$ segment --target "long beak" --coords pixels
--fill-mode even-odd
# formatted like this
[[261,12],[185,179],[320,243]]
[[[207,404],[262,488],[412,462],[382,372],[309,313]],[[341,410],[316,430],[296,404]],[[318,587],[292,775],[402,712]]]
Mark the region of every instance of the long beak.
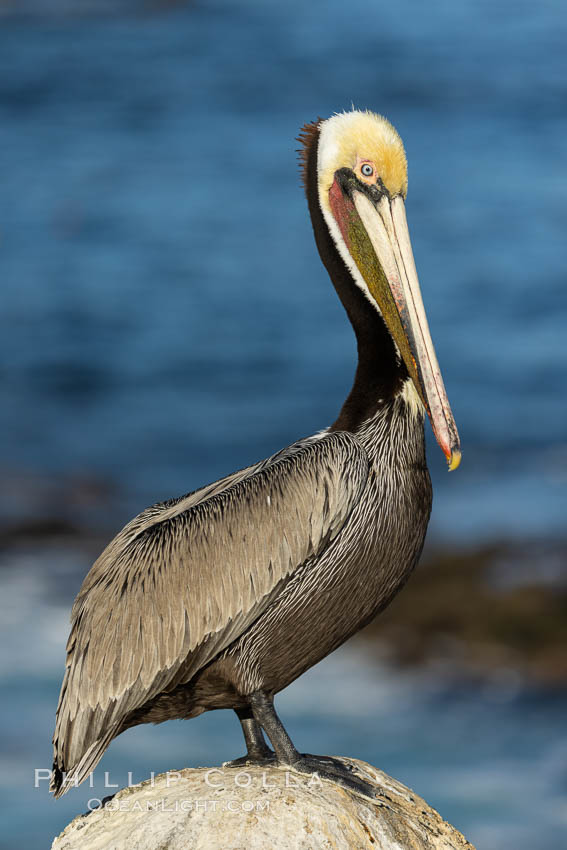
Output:
[[459,437],[442,378],[430,333],[420,290],[408,229],[403,199],[399,196],[391,199],[384,193],[376,203],[351,183],[348,201],[344,194],[343,199],[350,208],[340,223],[349,250],[361,273],[387,324],[430,419],[435,436],[447,459],[450,471],[457,468],[461,458]]

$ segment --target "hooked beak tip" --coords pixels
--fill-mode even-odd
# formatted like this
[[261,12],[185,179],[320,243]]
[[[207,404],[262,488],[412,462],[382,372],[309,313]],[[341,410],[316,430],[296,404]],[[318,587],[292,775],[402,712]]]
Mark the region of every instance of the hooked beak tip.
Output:
[[461,460],[461,451],[458,449],[453,449],[447,456],[448,467],[449,471],[453,471],[457,469],[460,464]]

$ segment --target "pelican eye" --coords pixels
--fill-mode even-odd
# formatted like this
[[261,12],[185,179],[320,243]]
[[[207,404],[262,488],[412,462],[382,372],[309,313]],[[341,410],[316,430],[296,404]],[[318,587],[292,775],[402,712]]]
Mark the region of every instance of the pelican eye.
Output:
[[362,175],[366,177],[370,177],[373,175],[374,171],[373,167],[369,164],[368,163],[364,163],[361,167],[361,171]]

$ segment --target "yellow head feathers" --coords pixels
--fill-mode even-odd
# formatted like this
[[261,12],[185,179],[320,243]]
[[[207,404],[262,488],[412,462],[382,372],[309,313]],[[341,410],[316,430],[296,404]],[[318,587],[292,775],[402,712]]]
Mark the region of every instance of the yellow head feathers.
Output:
[[338,169],[346,167],[354,170],[362,163],[368,162],[374,165],[376,174],[392,197],[398,195],[405,197],[407,190],[407,162],[402,140],[394,128],[385,117],[369,111],[353,111],[335,115],[319,124],[320,133],[318,149],[318,175],[319,195],[322,203],[326,204],[328,192],[333,182],[335,173]]

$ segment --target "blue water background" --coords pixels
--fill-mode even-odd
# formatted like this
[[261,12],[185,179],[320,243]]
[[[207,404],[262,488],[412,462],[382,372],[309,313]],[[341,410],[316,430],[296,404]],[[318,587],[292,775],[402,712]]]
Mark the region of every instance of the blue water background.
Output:
[[[0,270],[2,283],[0,349],[1,516],[6,523],[28,515],[71,518],[96,525],[95,507],[113,531],[149,502],[179,494],[261,457],[332,422],[350,386],[356,357],[352,332],[317,256],[297,174],[294,138],[303,122],[355,105],[384,112],[401,132],[409,158],[408,220],[432,333],[463,444],[463,467],[449,476],[440,450],[430,440],[429,459],[436,490],[431,538],[469,545],[497,538],[548,538],[564,534],[567,502],[567,288],[566,284],[567,174],[567,15],[561,2],[374,2],[219,2],[212,0],[158,13],[131,3],[121,17],[61,14],[70,3],[4,5],[0,26]],[[553,846],[567,823],[565,761],[564,703],[518,690],[462,693],[391,672],[378,675],[348,648],[296,684],[280,701],[292,734],[315,750],[345,752],[367,758],[415,787],[478,844],[491,848]],[[1,783],[10,811],[0,847],[14,847],[16,824],[25,822],[19,848],[45,846],[72,814],[85,808],[88,792],[77,791],[57,805],[32,788],[33,767],[49,766],[51,725],[61,673],[69,604],[89,564],[83,552],[41,553],[34,548],[6,562],[0,578],[5,610],[2,672],[12,698],[1,707],[2,726],[10,731]],[[121,771],[127,758],[144,774],[180,763],[212,762],[237,754],[234,721],[219,714],[195,722],[134,731],[114,745],[100,768]],[[342,703],[322,717],[345,670],[352,667],[359,714]],[[77,481],[97,482],[108,497],[92,508],[67,495]],[[521,801],[528,793],[539,801],[529,812]]]

